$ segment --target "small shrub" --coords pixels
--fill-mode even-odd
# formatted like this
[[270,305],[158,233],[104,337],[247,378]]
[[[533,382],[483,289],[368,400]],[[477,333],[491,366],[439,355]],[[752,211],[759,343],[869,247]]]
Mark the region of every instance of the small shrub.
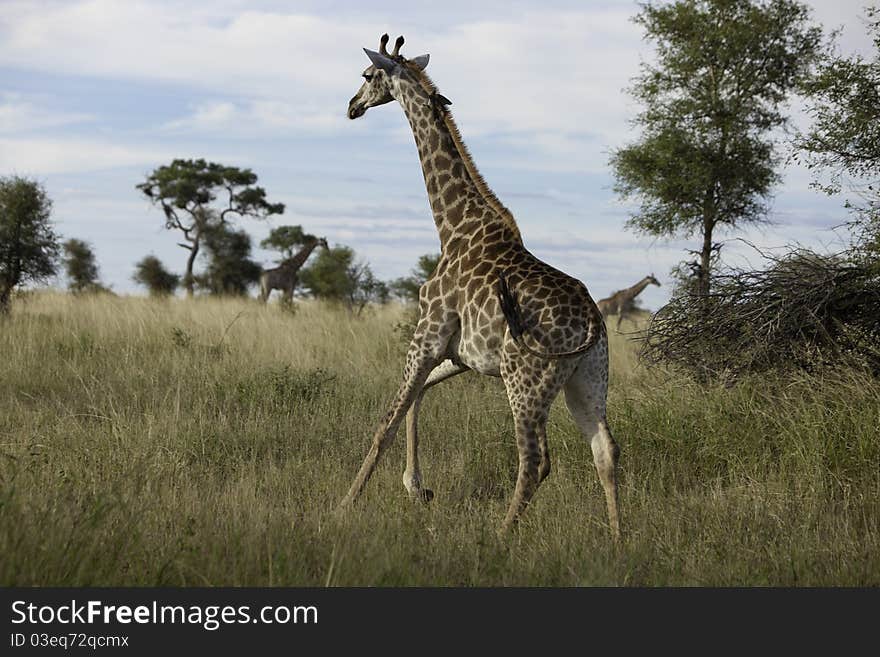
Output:
[[286,407],[293,411],[298,405],[312,401],[328,391],[329,386],[337,377],[323,368],[302,371],[294,369],[288,364],[263,370],[236,384],[235,393],[236,401],[243,405],[257,404],[274,408]]
[[193,343],[192,335],[180,327],[173,327],[171,330],[171,340],[176,347],[183,349],[189,349]]

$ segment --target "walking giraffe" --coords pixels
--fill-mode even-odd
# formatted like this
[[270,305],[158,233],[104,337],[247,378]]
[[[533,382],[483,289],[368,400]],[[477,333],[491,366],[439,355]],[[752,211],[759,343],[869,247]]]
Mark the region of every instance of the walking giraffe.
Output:
[[292,301],[293,293],[298,282],[298,273],[317,246],[329,248],[325,238],[310,237],[305,243],[298,253],[275,268],[265,269],[260,276],[261,302],[266,303],[272,291],[277,289],[282,291],[287,302]]
[[369,108],[398,100],[413,130],[442,253],[434,273],[420,289],[420,318],[406,357],[403,382],[373,437],[370,449],[340,508],[346,507],[359,496],[379,460],[407,414],[407,461],[403,484],[412,496],[429,501],[434,494],[423,488],[418,460],[418,409],[425,389],[468,370],[502,378],[514,419],[519,461],[516,487],[501,529],[512,526],[551,469],[545,425],[551,405],[561,388],[575,421],[590,443],[597,471],[605,492],[611,535],[619,536],[616,472],[619,451],[606,422],[606,395],[608,380],[608,347],[603,318],[582,283],[539,260],[524,247],[516,221],[482,179],[447,108],[450,103],[423,72],[428,62],[428,54],[407,60],[400,53],[403,37],[397,39],[393,53],[387,53],[388,34],[382,36],[379,52],[365,50],[372,64],[363,72],[364,82],[349,104],[348,118],[359,119]]
[[622,320],[627,313],[631,310],[633,300],[650,284],[660,286],[659,282],[652,274],[645,277],[631,287],[618,291],[606,298],[602,299],[597,302],[597,306],[604,316],[616,314],[618,317],[616,328],[619,331]]

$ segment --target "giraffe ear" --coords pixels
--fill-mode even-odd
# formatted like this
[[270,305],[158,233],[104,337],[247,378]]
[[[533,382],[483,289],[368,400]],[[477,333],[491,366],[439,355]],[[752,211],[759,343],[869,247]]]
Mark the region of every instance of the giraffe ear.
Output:
[[392,74],[398,66],[397,63],[388,57],[377,52],[364,48],[364,51],[372,63],[376,68],[384,71],[389,74]]
[[420,69],[423,70],[427,67],[430,57],[429,53],[415,57],[410,61]]

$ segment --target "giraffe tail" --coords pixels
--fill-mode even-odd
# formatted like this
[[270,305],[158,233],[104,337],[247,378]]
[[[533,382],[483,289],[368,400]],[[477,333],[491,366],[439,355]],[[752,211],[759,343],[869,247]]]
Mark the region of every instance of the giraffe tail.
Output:
[[[588,352],[599,337],[595,322],[589,324],[586,338],[583,345],[574,350],[562,352],[546,352],[530,347],[526,342],[526,338],[535,340],[530,328],[523,318],[520,306],[515,293],[510,287],[504,271],[500,271],[498,275],[498,293],[501,310],[507,322],[511,336],[517,345],[531,355],[545,359],[556,359],[577,357]],[[599,326],[605,326],[600,321]]]

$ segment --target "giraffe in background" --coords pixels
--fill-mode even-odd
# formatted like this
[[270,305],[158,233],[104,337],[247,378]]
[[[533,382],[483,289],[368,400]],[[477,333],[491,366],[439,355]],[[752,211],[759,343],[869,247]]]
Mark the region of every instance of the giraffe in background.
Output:
[[262,302],[266,303],[272,291],[277,289],[283,291],[285,301],[292,301],[293,293],[298,282],[298,273],[317,246],[329,248],[326,239],[314,237],[308,240],[294,256],[284,261],[277,267],[269,269],[264,269],[260,277],[260,298]]
[[439,93],[424,71],[429,59],[427,54],[407,60],[400,53],[403,37],[397,39],[393,53],[387,52],[388,34],[381,37],[379,53],[364,49],[372,64],[362,73],[364,82],[349,104],[348,117],[357,120],[370,108],[396,100],[402,107],[415,138],[435,225],[441,242],[441,258],[433,274],[420,289],[420,318],[406,357],[403,380],[394,399],[376,431],[366,457],[340,507],[345,508],[356,499],[407,415],[407,462],[403,483],[412,496],[427,500],[434,494],[423,488],[418,462],[418,411],[424,390],[468,370],[502,378],[513,416],[519,460],[516,487],[501,529],[508,529],[520,515],[551,468],[545,425],[551,405],[561,388],[576,423],[591,446],[597,471],[605,492],[611,535],[619,536],[616,466],[620,452],[606,421],[606,398],[608,379],[608,345],[603,318],[583,283],[540,261],[524,247],[516,221],[481,177],[449,112],[450,101]]
[[606,298],[602,299],[597,302],[598,308],[605,317],[616,314],[618,318],[616,328],[619,331],[622,320],[631,311],[633,300],[650,284],[660,286],[659,282],[652,274],[645,277],[631,287],[618,291]]

